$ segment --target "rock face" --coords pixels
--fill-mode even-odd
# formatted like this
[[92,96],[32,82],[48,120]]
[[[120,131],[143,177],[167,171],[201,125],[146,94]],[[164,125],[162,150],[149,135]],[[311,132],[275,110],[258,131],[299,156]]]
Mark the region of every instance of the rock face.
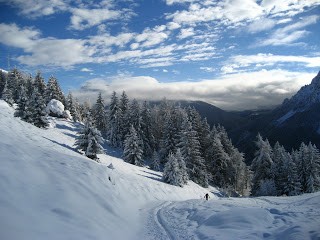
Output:
[[47,111],[48,115],[55,117],[62,118],[72,119],[70,112],[68,110],[64,110],[64,105],[59,101],[55,99],[51,99],[46,108],[46,113]]
[[314,104],[319,104],[320,102],[320,70],[316,77],[315,76],[310,84],[303,87],[290,99],[286,99],[282,105],[279,107],[282,109],[287,109],[285,110],[300,112],[309,110]]
[[235,144],[241,151],[245,152],[249,159],[252,159],[255,149],[253,142],[258,132],[264,137],[267,137],[272,145],[278,140],[289,152],[292,148],[296,149],[300,146],[301,142],[305,142],[307,145],[310,141],[320,149],[320,71],[312,80],[310,84],[302,87],[294,96],[289,99],[287,99],[277,108],[263,114],[260,114],[252,120],[248,120],[247,124],[233,130],[231,137]]

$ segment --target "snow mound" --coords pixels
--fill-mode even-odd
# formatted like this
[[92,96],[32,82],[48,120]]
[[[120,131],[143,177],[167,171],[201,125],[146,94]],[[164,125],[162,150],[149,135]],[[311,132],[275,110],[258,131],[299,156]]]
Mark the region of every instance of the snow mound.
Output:
[[49,103],[48,103],[46,108],[46,112],[51,116],[62,118],[72,119],[70,112],[67,109],[65,112],[64,108],[65,110],[63,103],[58,100],[54,99],[51,99]]

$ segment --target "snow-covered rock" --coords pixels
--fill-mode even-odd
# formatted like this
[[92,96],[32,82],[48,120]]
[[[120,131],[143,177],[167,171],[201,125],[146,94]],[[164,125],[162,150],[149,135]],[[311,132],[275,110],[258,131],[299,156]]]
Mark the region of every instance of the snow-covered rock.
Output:
[[64,106],[63,103],[58,100],[54,99],[51,99],[46,108],[46,112],[51,116],[57,117],[61,118],[72,119],[72,117],[69,111],[70,110],[64,110]]

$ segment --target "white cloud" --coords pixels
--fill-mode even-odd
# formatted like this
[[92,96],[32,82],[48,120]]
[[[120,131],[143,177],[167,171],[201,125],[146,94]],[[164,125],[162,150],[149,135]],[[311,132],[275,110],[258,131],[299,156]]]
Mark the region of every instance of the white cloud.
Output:
[[192,28],[185,28],[187,29],[183,28],[185,29],[181,29],[180,33],[177,37],[179,38],[177,39],[184,39],[189,37],[195,35],[194,29]]
[[290,24],[282,28],[279,28],[274,31],[269,38],[265,39],[262,40],[257,43],[258,46],[266,46],[271,45],[275,46],[284,45],[289,45],[306,36],[309,32],[305,30],[302,29],[305,27],[314,24],[318,21],[320,17],[315,15],[312,15],[301,19],[300,21],[293,24]]
[[51,15],[59,11],[64,11],[68,9],[68,7],[65,1],[61,0],[52,0],[48,1],[38,0],[0,0],[0,4],[2,2],[14,7],[18,8],[21,14],[28,17],[35,17],[46,16]]
[[30,66],[45,65],[69,67],[75,64],[88,62],[92,61],[91,57],[94,53],[94,48],[88,46],[86,42],[82,40],[72,39],[41,38],[41,33],[37,30],[25,28],[21,29],[16,24],[0,24],[0,30],[2,34],[0,34],[0,42],[9,46],[20,48],[27,54],[17,57],[17,60],[22,63]]
[[93,70],[85,67],[86,68],[83,68],[79,71],[86,72],[93,72]]
[[255,33],[263,31],[272,29],[276,24],[276,21],[271,19],[263,18],[261,19],[260,19],[251,23],[250,25],[246,27],[248,32],[253,33]]
[[178,82],[162,83],[151,77],[145,76],[135,77],[127,76],[113,77],[105,80],[99,79],[95,79],[87,82],[81,90],[74,92],[76,97],[91,98],[94,102],[98,91],[102,91],[103,95],[109,97],[113,91],[120,93],[125,90],[130,98],[134,98],[144,100],[146,99],[159,100],[164,97],[175,100],[200,100],[205,101],[227,110],[234,110],[255,109],[260,107],[273,106],[281,103],[287,97],[291,96],[303,85],[310,83],[315,74],[299,72],[290,72],[282,70],[274,70],[268,71],[262,70],[262,71],[231,74],[218,78],[196,82]]
[[261,53],[256,55],[237,55],[232,57],[227,61],[226,65],[222,67],[221,71],[225,73],[231,73],[229,72],[239,71],[239,68],[244,68],[251,69],[255,67],[259,67],[270,66],[277,64],[298,64],[302,65],[307,68],[313,68],[320,67],[320,56],[299,56],[283,55],[263,54]]
[[121,15],[121,11],[112,10],[108,9],[85,9],[75,8],[71,10],[72,14],[71,19],[71,26],[70,26],[72,29],[81,30],[94,26],[98,25],[104,21],[118,19]]
[[207,72],[213,72],[216,70],[212,67],[200,67],[200,70],[203,70]]

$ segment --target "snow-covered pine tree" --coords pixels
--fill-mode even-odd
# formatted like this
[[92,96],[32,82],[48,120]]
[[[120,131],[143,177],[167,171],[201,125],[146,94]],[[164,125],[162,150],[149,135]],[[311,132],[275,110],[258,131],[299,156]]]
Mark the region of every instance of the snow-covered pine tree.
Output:
[[167,158],[168,158],[165,165],[163,175],[163,181],[172,185],[179,186],[183,186],[181,182],[180,184],[180,174],[178,162],[176,158],[173,153],[170,153]]
[[28,98],[24,85],[21,85],[21,91],[20,89],[19,99],[17,101],[17,107],[14,114],[15,117],[19,117],[23,120],[27,122],[30,122],[30,119],[26,119],[28,118],[27,112],[28,102]]
[[155,145],[154,143],[155,141],[151,128],[152,124],[151,122],[152,118],[151,117],[151,113],[149,105],[146,101],[144,101],[141,112],[141,137],[143,142],[144,150],[143,148],[144,156],[145,157],[151,157],[153,152],[152,149],[154,149]]
[[315,192],[320,190],[320,155],[319,151],[316,147],[316,146],[311,144],[311,141],[308,145],[308,150],[310,154],[310,158],[308,159],[307,160],[308,173],[307,184],[306,192],[309,193]]
[[226,189],[227,189],[228,185],[227,176],[228,167],[230,159],[228,155],[224,150],[223,146],[220,139],[219,140],[219,135],[216,134],[213,138],[212,140],[212,144],[210,148],[210,154],[212,161],[210,165],[209,166],[209,172],[212,177],[211,182],[215,185],[221,188]]
[[45,95],[46,89],[46,85],[43,77],[42,76],[41,72],[39,71],[38,71],[34,79],[33,84],[33,89],[32,93],[36,89],[39,94],[44,97]]
[[8,72],[7,82],[7,86],[10,90],[12,95],[12,98],[16,104],[19,98],[19,93],[21,84],[23,84],[24,78],[23,80],[22,73],[16,68],[15,68]]
[[7,83],[6,83],[3,90],[2,94],[1,99],[5,101],[11,106],[14,104],[14,101],[11,89],[9,88]]
[[105,108],[104,101],[102,98],[102,96],[100,92],[97,99],[97,100],[95,104],[92,109],[94,123],[97,129],[104,135],[106,134],[107,130],[107,116]]
[[252,162],[251,167],[253,172],[252,187],[252,193],[254,196],[265,195],[275,195],[276,193],[275,185],[273,179],[271,171],[272,161],[272,149],[267,139],[264,141],[259,133],[257,136],[256,147],[257,145],[258,149],[255,154],[255,157]]
[[103,138],[101,137],[101,133],[94,127],[92,123],[92,119],[90,115],[88,115],[85,123],[78,133],[78,136],[75,143],[76,148],[83,151],[87,157],[88,157],[96,161],[99,161],[96,154],[101,153],[103,153],[103,149],[101,145],[103,142]]
[[285,187],[287,184],[288,175],[287,168],[287,164],[288,164],[290,160],[286,158],[291,158],[289,154],[285,151],[284,147],[279,144],[277,141],[273,149],[273,161],[271,169],[271,173],[277,190],[277,195],[281,196],[281,195],[285,194],[284,191]]
[[198,140],[197,132],[192,129],[192,126],[188,119],[185,119],[180,134],[180,140],[178,146],[181,150],[182,155],[185,160],[189,177],[193,181],[198,184],[204,187],[208,187],[208,179],[207,170],[205,165],[204,160],[201,156],[200,149],[200,144]]
[[119,115],[119,133],[120,147],[122,147],[123,149],[124,141],[125,139],[130,130],[130,125],[128,124],[129,120],[129,99],[125,91],[123,91],[119,101],[119,110],[120,108]]
[[81,120],[80,115],[78,111],[76,102],[73,97],[71,92],[69,92],[66,98],[66,106],[65,106],[67,110],[69,110],[74,122],[77,122]]
[[116,94],[116,92],[112,92],[111,99],[108,111],[108,123],[107,138],[111,146],[116,147],[117,147],[121,146],[120,141],[120,119],[121,111],[119,107],[119,103],[118,98]]
[[46,118],[45,106],[45,102],[44,99],[37,89],[34,89],[33,93],[30,100],[28,101],[27,110],[25,118],[31,123],[36,126],[40,128],[45,128],[48,126],[48,122]]
[[7,75],[5,74],[6,73],[0,70],[0,99],[2,99],[2,94],[7,81]]
[[180,173],[180,178],[179,182],[183,185],[185,185],[187,184],[189,179],[187,170],[185,161],[183,157],[180,149],[178,148],[175,154],[175,158],[177,159],[179,171]]
[[288,155],[285,159],[284,165],[284,169],[286,173],[286,177],[284,187],[283,194],[287,195],[288,196],[294,196],[300,194],[301,190],[301,186],[298,178],[297,169],[295,161],[293,159],[295,154],[293,151],[291,154],[287,153]]
[[173,185],[183,187],[183,185],[187,184],[188,178],[188,176],[184,160],[183,159],[182,155],[179,149],[178,149],[176,154],[170,153],[168,156],[168,160],[167,160],[164,168],[163,177],[164,182],[166,182]]
[[130,131],[126,138],[124,142],[124,148],[123,157],[126,162],[139,166],[142,166],[143,164],[143,158],[142,160],[143,152],[143,147],[142,142],[137,134],[137,133],[132,124],[130,130]]
[[61,102],[65,105],[66,104],[64,94],[63,94],[59,84],[57,78],[53,77],[55,76],[50,76],[47,84],[45,92],[46,104],[50,102],[51,99],[55,99]]
[[100,145],[103,143],[103,139],[99,130],[98,130],[94,127],[93,127],[89,130],[91,130],[88,136],[88,146],[86,151],[85,154],[87,157],[99,162],[97,155],[98,154],[104,153],[104,150],[102,146]]
[[160,169],[160,157],[157,151],[155,150],[154,149],[151,159],[151,166],[150,166],[152,170],[159,171],[160,171],[161,167]]

